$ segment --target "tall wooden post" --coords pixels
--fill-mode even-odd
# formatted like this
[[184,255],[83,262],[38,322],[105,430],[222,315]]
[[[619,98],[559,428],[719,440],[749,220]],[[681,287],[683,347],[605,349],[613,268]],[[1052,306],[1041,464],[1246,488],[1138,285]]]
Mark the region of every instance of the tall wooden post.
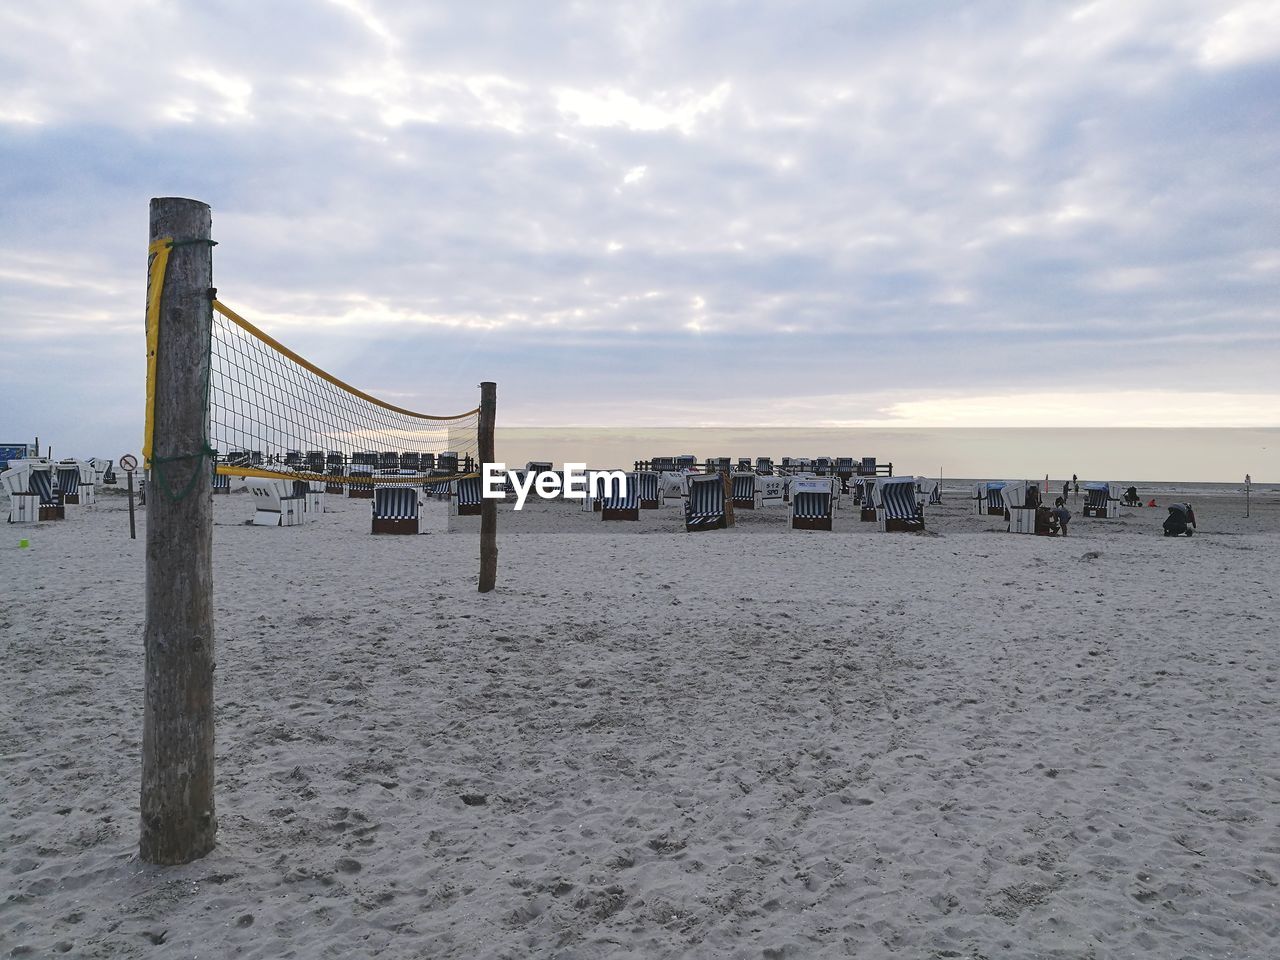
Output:
[[215,845],[213,676],[215,665],[212,599],[212,525],[211,472],[205,459],[208,425],[207,394],[211,341],[212,307],[211,211],[207,204],[183,198],[161,198],[150,201],[150,240],[172,239],[160,307],[155,370],[151,464],[151,495],[147,499],[146,557],[145,692],[142,770],[140,857],[156,864],[183,864],[208,854]]
[[[496,536],[497,512],[495,499],[483,498],[481,502],[481,530],[479,592],[483,593],[493,591],[496,582],[498,551]],[[496,382],[482,382],[481,387],[481,398],[478,429],[478,445],[479,469],[483,470],[484,465],[495,462]]]

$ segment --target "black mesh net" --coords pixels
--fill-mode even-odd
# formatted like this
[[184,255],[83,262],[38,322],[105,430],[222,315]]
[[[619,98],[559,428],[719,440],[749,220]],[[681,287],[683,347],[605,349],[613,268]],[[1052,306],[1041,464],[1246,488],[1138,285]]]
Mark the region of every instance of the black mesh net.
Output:
[[212,331],[209,399],[210,445],[217,450],[220,473],[240,468],[322,475],[330,479],[356,474],[396,475],[417,474],[435,478],[468,474],[476,468],[478,409],[451,416],[435,416],[410,411],[374,398],[318,369],[215,300]]

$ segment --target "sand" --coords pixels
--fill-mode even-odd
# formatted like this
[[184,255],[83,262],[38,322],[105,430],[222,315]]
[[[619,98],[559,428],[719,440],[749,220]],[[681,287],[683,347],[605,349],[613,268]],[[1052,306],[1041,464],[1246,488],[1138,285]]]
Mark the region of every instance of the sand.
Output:
[[143,540],[128,541],[123,499],[113,495],[63,523],[6,527],[0,550],[0,783],[0,957],[558,957],[1238,957],[1280,957],[1280,497],[1258,493],[1246,522],[1236,498],[1196,496],[1201,533],[1191,540],[1159,537],[1163,509],[1126,511],[1118,522],[1076,520],[1066,540],[1012,536],[956,498],[931,513],[928,535],[878,535],[873,525],[841,520],[845,534],[786,533],[780,513],[745,517],[735,530],[686,536],[674,510],[623,528],[557,505],[503,518],[498,593],[478,597],[473,520],[421,537],[368,536],[367,502],[335,500],[321,522],[287,530],[246,527],[247,495],[216,498],[219,848],[183,868],[154,868],[136,860],[141,709]]

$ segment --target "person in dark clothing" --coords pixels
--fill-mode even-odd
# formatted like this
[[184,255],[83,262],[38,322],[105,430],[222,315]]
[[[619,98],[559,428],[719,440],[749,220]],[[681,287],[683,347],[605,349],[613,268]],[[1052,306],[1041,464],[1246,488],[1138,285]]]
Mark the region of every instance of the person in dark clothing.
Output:
[[1057,522],[1062,536],[1067,536],[1067,527],[1071,517],[1071,512],[1065,505],[1065,498],[1057,498],[1053,509],[1051,515]]
[[1141,506],[1141,500],[1134,485],[1127,488],[1124,497],[1124,503],[1128,506]]
[[1168,515],[1163,524],[1164,535],[1168,537],[1185,535],[1191,537],[1196,526],[1194,512],[1189,503],[1173,503],[1168,508]]
[[1036,484],[1028,484],[1025,495],[1023,507],[1028,508],[1038,508],[1041,504],[1040,490]]
[[1065,504],[1066,499],[1068,499],[1070,495],[1070,481],[1064,481],[1063,488],[1062,496],[1062,500]]

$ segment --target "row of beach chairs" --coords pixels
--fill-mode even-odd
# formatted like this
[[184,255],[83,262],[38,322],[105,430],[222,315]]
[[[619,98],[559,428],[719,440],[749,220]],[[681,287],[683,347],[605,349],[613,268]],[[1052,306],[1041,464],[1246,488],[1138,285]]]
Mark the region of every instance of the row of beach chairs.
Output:
[[[96,501],[96,486],[102,475],[93,461],[66,460],[58,462],[40,458],[9,461],[9,468],[0,474],[0,485],[9,496],[10,512],[8,519],[9,523],[25,523],[65,519],[78,508],[92,506]],[[106,461],[106,474],[110,475],[110,461]]]
[[[756,476],[732,476],[727,484],[722,474],[684,474],[675,488],[655,471],[628,472],[624,491],[612,486],[599,496],[583,499],[582,510],[599,513],[602,521],[639,521],[642,510],[656,510],[669,505],[683,505],[686,531],[695,532],[727,528],[730,520],[729,502],[736,509],[761,509],[770,505],[789,505],[792,529],[830,531],[841,495],[839,481],[831,478],[789,478],[784,482]],[[423,531],[423,510],[427,497],[448,498],[453,516],[479,515],[482,501],[480,478],[466,477],[453,481],[418,486],[377,484],[372,491],[371,532],[413,534]],[[915,477],[882,477],[868,480],[866,496],[871,518],[886,532],[924,530],[923,500]]]

